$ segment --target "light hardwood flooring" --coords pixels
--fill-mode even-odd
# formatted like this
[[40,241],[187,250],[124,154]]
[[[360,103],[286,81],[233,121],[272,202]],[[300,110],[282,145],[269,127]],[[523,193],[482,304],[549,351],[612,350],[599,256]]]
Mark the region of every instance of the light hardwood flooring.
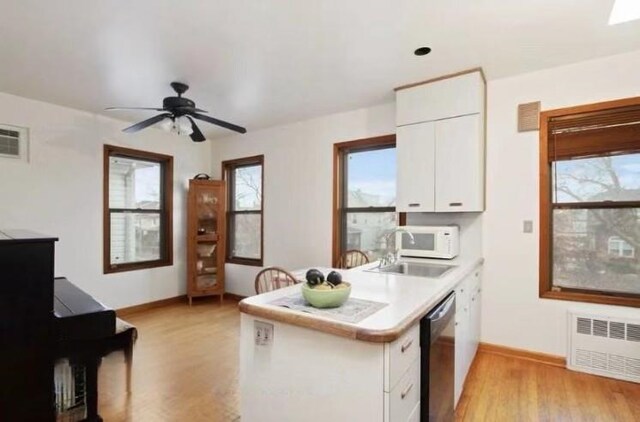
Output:
[[[114,353],[104,360],[100,375],[100,412],[106,422],[117,421],[183,421],[198,422],[239,421],[238,400],[238,349],[239,315],[236,301],[228,300],[222,305],[212,300],[198,300],[191,308],[186,304],[174,304],[129,315],[125,319],[136,325],[139,331],[139,338],[134,354],[132,394],[127,395],[125,385],[125,367],[122,354]],[[640,385],[568,371],[562,368],[486,353],[479,353],[472,367],[465,390],[457,409],[456,419],[460,421],[640,421]]]

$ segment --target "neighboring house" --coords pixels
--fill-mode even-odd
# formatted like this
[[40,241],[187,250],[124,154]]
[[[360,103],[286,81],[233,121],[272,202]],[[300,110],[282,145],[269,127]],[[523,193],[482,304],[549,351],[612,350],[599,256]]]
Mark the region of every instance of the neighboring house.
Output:
[[[127,213],[113,215],[111,221],[111,251],[114,262],[123,263],[140,260],[153,260],[159,257],[160,222],[158,214],[139,214]],[[110,168],[110,203],[116,207],[133,206],[136,200],[136,170],[141,170],[140,162],[134,165],[128,160],[119,158],[112,162]],[[142,200],[137,203],[137,208],[146,209],[159,209],[159,201]]]
[[[365,251],[374,258],[378,257],[382,251],[386,248],[384,236],[394,229],[397,224],[396,216],[395,212],[388,213],[382,212],[373,212],[369,213],[353,213],[349,215],[347,223],[347,249],[357,249]],[[395,199],[390,201],[380,196],[366,193],[359,190],[349,191],[349,196],[348,201],[349,207],[395,207]],[[391,238],[391,243],[395,240]]]
[[[640,256],[635,252],[640,242],[640,214],[636,208],[614,208],[612,209],[601,209],[560,211],[554,218],[556,244],[554,250],[554,274],[555,284],[567,287],[593,289],[603,288],[628,292],[640,292]],[[615,196],[617,201],[633,201],[640,196],[640,189],[619,191]],[[588,198],[588,202],[598,202],[611,199],[611,192],[606,192]]]
[[[594,244],[594,252],[598,259],[605,260],[605,259],[627,261],[629,265],[636,267],[640,266],[640,261],[636,255],[635,251],[640,242],[640,213],[634,208],[603,209],[588,213],[587,232],[592,233]],[[617,192],[615,196],[617,201],[635,201],[640,195],[640,189],[630,189]],[[612,194],[608,192],[594,196],[589,199],[595,202],[611,198]]]

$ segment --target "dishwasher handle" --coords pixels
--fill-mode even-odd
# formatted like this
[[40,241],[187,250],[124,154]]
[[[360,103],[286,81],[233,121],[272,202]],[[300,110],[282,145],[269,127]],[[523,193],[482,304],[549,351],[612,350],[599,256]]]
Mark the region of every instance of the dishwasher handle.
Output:
[[430,312],[427,315],[425,319],[429,326],[428,331],[430,335],[429,343],[435,341],[453,318],[455,314],[455,293],[453,292]]

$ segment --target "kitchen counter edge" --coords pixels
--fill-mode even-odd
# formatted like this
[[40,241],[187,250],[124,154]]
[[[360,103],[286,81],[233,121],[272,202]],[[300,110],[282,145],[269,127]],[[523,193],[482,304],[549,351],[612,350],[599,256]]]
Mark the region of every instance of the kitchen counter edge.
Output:
[[285,308],[281,308],[248,303],[248,297],[239,302],[239,310],[246,314],[292,325],[306,328],[356,340],[377,343],[385,343],[392,342],[400,337],[423,317],[441,300],[448,294],[466,277],[484,263],[484,258],[478,258],[468,265],[463,271],[459,271],[456,277],[451,280],[443,293],[435,298],[428,298],[423,305],[418,307],[405,318],[392,328],[379,330],[360,327],[356,325],[323,318],[318,316],[289,310]]

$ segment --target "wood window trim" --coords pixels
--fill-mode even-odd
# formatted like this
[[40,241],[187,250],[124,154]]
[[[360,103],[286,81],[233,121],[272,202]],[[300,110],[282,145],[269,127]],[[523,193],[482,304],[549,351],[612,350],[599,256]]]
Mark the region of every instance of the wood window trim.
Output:
[[[107,274],[169,266],[173,266],[173,157],[168,155],[105,144],[103,150],[103,273]],[[164,223],[161,228],[162,245],[161,258],[157,260],[111,265],[111,232],[109,198],[109,158],[115,155],[134,159],[147,160],[160,163],[162,167],[162,200],[161,215],[163,214]]]
[[264,260],[264,168],[264,155],[257,155],[255,156],[245,157],[236,159],[228,160],[222,162],[222,177],[227,183],[228,206],[227,213],[227,225],[231,225],[231,209],[233,202],[233,190],[229,184],[229,172],[238,167],[257,165],[261,165],[261,187],[262,191],[261,200],[261,208],[259,212],[250,212],[255,214],[259,213],[261,217],[260,246],[260,259],[236,257],[231,256],[232,251],[231,244],[231,227],[227,227],[226,263],[250,266],[262,267]]
[[[340,258],[343,252],[341,243],[342,237],[342,218],[343,199],[341,195],[343,182],[343,152],[347,150],[358,149],[393,147],[396,145],[396,134],[390,134],[376,137],[359,139],[350,141],[334,143],[333,150],[333,183],[332,202],[333,210],[332,233],[332,266],[337,268],[339,264]],[[406,225],[406,213],[399,213],[398,219],[399,225]]]
[[[560,292],[552,289],[552,198],[551,163],[549,155],[549,122],[551,118],[583,113],[587,113],[616,108],[640,105],[640,97],[616,100],[544,111],[540,113],[540,124],[539,137],[540,141],[539,160],[539,191],[540,195],[539,208],[540,227],[539,240],[539,298],[549,299],[635,307],[640,307],[640,299],[637,295],[576,289],[564,289]],[[580,205],[589,207],[594,204],[584,203]],[[562,205],[566,208],[571,208],[572,204]],[[607,205],[600,203],[600,209]]]

